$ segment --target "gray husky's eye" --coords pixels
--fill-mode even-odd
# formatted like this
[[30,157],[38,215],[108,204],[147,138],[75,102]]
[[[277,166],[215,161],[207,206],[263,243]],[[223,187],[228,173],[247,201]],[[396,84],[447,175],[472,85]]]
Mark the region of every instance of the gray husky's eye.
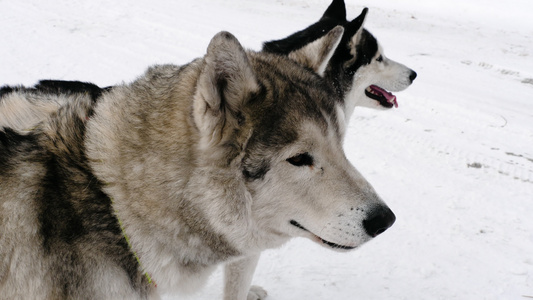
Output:
[[376,61],[381,62],[383,61],[383,58],[381,54],[376,60]]
[[304,154],[299,154],[288,159],[286,160],[290,163],[295,166],[312,166],[313,164],[313,157],[311,156],[307,153],[302,153]]

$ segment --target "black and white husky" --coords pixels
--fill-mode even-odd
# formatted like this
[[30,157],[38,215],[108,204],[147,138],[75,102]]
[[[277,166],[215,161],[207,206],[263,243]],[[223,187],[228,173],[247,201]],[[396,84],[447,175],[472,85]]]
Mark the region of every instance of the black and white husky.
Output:
[[333,0],[321,18],[315,23],[306,28],[283,39],[267,42],[263,45],[263,51],[271,53],[283,54],[292,57],[294,52],[322,37],[336,26],[344,26],[344,32],[341,42],[328,64],[322,70],[327,81],[331,83],[335,90],[345,101],[345,117],[348,122],[355,106],[359,106],[382,109],[391,108],[398,105],[396,96],[391,93],[401,91],[409,87],[417,75],[416,72],[405,66],[386,57],[383,52],[383,48],[369,31],[363,28],[368,9],[366,7],[359,16],[350,22],[346,21],[346,12],[344,0]]

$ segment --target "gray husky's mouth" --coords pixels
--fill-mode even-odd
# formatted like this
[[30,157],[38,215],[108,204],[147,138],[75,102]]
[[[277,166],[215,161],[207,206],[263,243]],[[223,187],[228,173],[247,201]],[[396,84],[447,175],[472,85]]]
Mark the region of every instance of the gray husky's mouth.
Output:
[[314,236],[324,244],[328,245],[330,247],[335,249],[350,250],[355,249],[355,247],[349,246],[345,246],[333,243],[325,240],[314,234],[297,222],[291,219],[290,224],[298,228],[310,233]]
[[389,92],[384,89],[374,85],[370,85],[372,86],[367,87],[365,91],[366,96],[379,102],[381,106],[383,106],[387,108],[398,107],[396,96]]

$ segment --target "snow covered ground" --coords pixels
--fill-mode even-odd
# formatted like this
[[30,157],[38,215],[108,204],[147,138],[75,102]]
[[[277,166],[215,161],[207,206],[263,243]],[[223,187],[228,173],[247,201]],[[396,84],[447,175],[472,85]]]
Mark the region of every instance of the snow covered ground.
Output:
[[[400,107],[391,111],[356,109],[345,142],[347,156],[368,179],[396,213],[397,221],[391,229],[359,250],[349,253],[335,253],[304,239],[296,239],[279,249],[266,251],[262,256],[253,283],[263,286],[273,300],[314,299],[533,299],[533,18],[533,2],[529,0],[416,1],[412,0],[346,0],[349,19],[357,16],[364,6],[371,8],[366,27],[380,40],[388,56],[415,69],[419,75],[412,87],[397,95]],[[182,64],[202,55],[211,37],[220,30],[229,30],[248,48],[259,49],[263,41],[283,37],[316,21],[331,0],[238,0],[234,1],[212,0],[178,1],[146,0],[139,1],[67,0],[0,0],[0,84],[32,84],[44,78],[91,81],[102,86],[131,81],[150,65],[157,63]],[[223,278],[219,269],[200,293],[189,297],[169,295],[164,299],[220,299]]]

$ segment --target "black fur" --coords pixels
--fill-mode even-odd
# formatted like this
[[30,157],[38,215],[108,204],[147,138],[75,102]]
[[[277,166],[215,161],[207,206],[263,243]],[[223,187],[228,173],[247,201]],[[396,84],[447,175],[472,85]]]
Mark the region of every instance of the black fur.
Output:
[[336,26],[340,24],[344,26],[347,22],[346,17],[346,12],[344,0],[334,0],[327,9],[319,21],[302,30],[295,33],[283,39],[263,43],[263,51],[276,54],[287,55],[291,52],[299,49],[323,36]]
[[13,162],[12,158],[20,153],[34,153],[38,151],[38,147],[35,145],[36,139],[34,135],[22,135],[13,130],[9,128],[0,128],[0,174],[9,174],[13,168],[18,167]]
[[103,92],[108,91],[112,88],[111,86],[102,88],[92,83],[77,81],[53,80],[42,80],[32,87],[16,86],[6,86],[0,87],[0,98],[10,93],[18,91],[32,91],[47,94],[51,94],[55,95],[62,94],[89,94],[92,100],[95,101],[100,97]]
[[[335,89],[341,96],[350,89],[354,75],[360,67],[369,64],[371,61],[372,57],[374,57],[378,50],[378,46],[377,41],[372,34],[365,29],[362,30],[361,37],[361,41],[356,49],[356,53],[355,58],[350,52],[350,48],[339,46],[336,50],[330,61],[329,68],[326,72],[326,76],[329,81],[333,83]],[[348,37],[345,32],[341,41],[341,45],[348,45],[351,37]]]
[[12,93],[12,92],[17,90],[17,87],[7,86],[2,86],[4,87],[0,87],[0,99],[5,95]]
[[50,80],[42,80],[34,87],[39,91],[47,93],[58,94],[67,94],[86,93],[90,94],[92,99],[95,100],[105,91],[108,91],[111,87],[100,88],[100,87],[92,83],[77,81]]

